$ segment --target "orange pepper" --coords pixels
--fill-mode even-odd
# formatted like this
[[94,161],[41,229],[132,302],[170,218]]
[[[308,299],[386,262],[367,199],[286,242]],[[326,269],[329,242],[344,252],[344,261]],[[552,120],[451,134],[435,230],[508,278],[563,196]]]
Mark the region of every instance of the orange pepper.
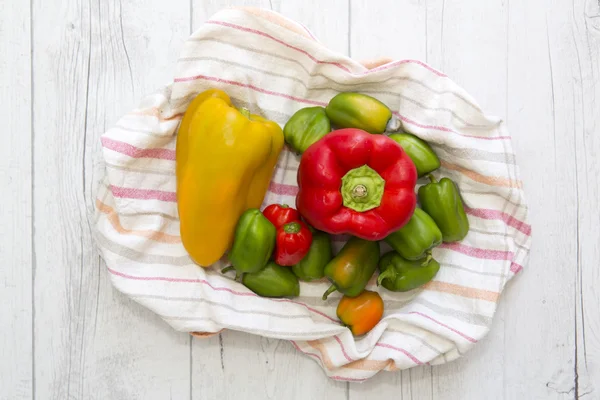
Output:
[[342,321],[345,326],[349,327],[354,336],[358,336],[362,335],[370,331],[382,319],[384,306],[383,301],[379,294],[376,292],[366,290],[354,297],[343,296],[338,305],[337,310],[337,316]]

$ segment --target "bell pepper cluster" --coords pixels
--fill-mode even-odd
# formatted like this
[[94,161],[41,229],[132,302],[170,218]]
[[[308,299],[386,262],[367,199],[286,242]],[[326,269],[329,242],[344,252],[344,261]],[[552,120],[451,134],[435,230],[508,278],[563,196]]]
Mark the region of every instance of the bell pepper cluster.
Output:
[[[211,89],[199,94],[188,107],[178,132],[176,169],[178,206],[181,224],[182,244],[195,262],[205,268],[225,256],[231,265],[221,272],[235,271],[235,279],[261,297],[299,297],[302,284],[326,280],[331,285],[322,296],[325,302],[333,292],[341,293],[336,312],[341,322],[356,336],[368,334],[384,316],[384,303],[378,289],[382,288],[392,293],[416,290],[434,279],[441,266],[432,254],[440,244],[462,241],[469,233],[469,222],[458,186],[448,176],[437,180],[432,173],[441,168],[441,162],[431,145],[414,134],[402,130],[402,124],[383,102],[363,93],[345,92],[335,95],[325,107],[308,107],[297,110],[282,129],[276,123],[243,109],[235,109],[226,93],[216,89]],[[297,181],[299,189],[294,206],[274,203],[260,209],[284,142],[299,158]],[[332,235],[349,234],[349,239],[337,254],[332,247]],[[384,245],[391,249],[381,255]],[[428,180],[418,187],[419,179]]]

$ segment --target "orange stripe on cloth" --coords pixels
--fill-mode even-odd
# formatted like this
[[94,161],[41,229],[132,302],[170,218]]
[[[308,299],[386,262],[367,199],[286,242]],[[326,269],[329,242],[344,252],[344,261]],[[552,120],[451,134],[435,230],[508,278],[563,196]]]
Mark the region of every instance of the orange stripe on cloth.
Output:
[[158,242],[169,243],[181,243],[181,238],[178,236],[168,234],[163,232],[150,230],[131,230],[123,227],[120,222],[119,216],[114,209],[97,199],[96,202],[96,206],[98,210],[107,215],[107,217],[114,229],[119,233],[144,237]]
[[500,177],[492,177],[480,174],[474,171],[445,161],[441,161],[442,167],[459,172],[467,176],[473,180],[482,183],[492,186],[520,188],[522,187],[522,181],[509,179]]
[[423,286],[423,289],[427,290],[447,293],[464,297],[493,302],[497,302],[499,296],[499,292],[490,291],[481,289],[477,289],[456,284],[437,281],[431,281]]
[[[390,359],[383,361],[364,359],[360,359],[349,363],[350,364],[343,365],[341,368],[353,369],[367,371],[379,371],[387,368],[390,371],[396,371],[397,368],[393,359]],[[325,367],[330,371],[337,369],[337,368],[330,359],[327,348],[319,339],[305,342],[320,353],[320,357]]]

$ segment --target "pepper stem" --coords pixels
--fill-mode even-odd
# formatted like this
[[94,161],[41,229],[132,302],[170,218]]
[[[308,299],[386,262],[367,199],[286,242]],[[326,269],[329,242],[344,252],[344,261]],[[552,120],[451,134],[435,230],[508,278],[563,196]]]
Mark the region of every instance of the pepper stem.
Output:
[[301,229],[301,225],[297,222],[292,222],[284,225],[283,229],[285,233],[290,234],[298,233]]
[[365,164],[360,167],[349,170],[342,178],[342,182],[341,193],[344,206],[358,212],[364,212],[370,210],[379,206],[381,202],[384,193],[385,181],[374,169]]
[[243,107],[241,108],[240,109],[240,113],[249,119],[250,119],[251,115],[249,109]]
[[235,266],[231,265],[229,266],[228,266],[222,269],[221,272],[223,274],[225,274],[233,270]]
[[402,127],[402,123],[400,119],[395,116],[392,116],[388,121],[386,127],[385,132],[392,133],[401,131]]
[[322,300],[327,300],[327,298],[329,295],[337,290],[336,286],[332,284],[323,295],[322,298]]
[[[220,273],[225,274],[235,269],[236,268],[232,265],[231,265],[222,269]],[[242,273],[239,272],[241,271],[236,271],[236,274],[234,279],[235,281],[239,281],[241,279]]]
[[432,175],[434,174],[428,174],[427,177],[430,181],[432,183],[437,183],[437,179]]
[[433,258],[431,251],[428,251],[426,254],[426,258],[424,262],[420,265],[423,267],[427,266],[431,261]]
[[395,273],[392,269],[393,268],[389,268],[383,272],[379,274],[377,281],[377,286],[380,286],[385,279],[392,277]]

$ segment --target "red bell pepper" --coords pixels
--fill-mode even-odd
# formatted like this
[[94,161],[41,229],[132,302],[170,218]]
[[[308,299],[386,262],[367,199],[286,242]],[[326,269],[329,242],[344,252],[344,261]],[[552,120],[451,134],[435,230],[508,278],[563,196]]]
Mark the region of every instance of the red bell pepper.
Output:
[[312,234],[307,225],[300,221],[294,221],[278,227],[276,235],[276,242],[274,254],[274,261],[281,266],[292,266],[298,263],[305,257],[309,250],[312,243]]
[[263,214],[273,225],[277,228],[287,223],[300,220],[300,216],[297,210],[285,204],[271,204],[264,209]]
[[302,155],[297,177],[299,186],[299,191],[296,201],[296,207],[305,220],[316,229],[333,234],[349,234],[367,240],[381,240],[407,223],[413,214],[416,204],[416,196],[414,190],[417,178],[416,167],[405,151],[393,140],[384,135],[374,135],[358,129],[349,128],[334,131],[328,134],[308,148]]

